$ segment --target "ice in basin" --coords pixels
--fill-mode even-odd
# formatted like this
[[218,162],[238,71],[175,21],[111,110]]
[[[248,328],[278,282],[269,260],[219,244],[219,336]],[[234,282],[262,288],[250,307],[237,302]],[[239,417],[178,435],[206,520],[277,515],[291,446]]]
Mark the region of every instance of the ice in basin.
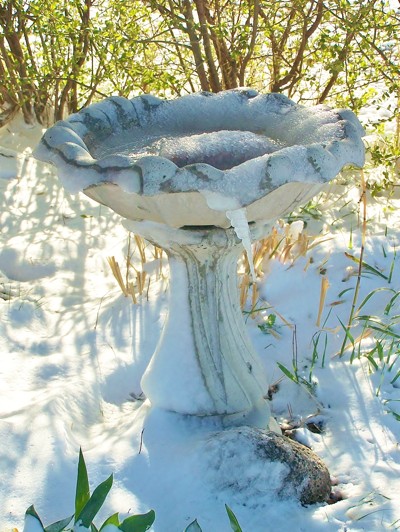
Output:
[[124,151],[131,159],[136,160],[146,155],[154,155],[166,158],[174,163],[180,168],[190,164],[201,163],[208,164],[218,169],[223,170],[229,169],[251,159],[271,153],[283,147],[283,145],[262,135],[247,131],[237,131],[224,130],[183,136],[169,136],[158,139],[137,151],[128,147]]

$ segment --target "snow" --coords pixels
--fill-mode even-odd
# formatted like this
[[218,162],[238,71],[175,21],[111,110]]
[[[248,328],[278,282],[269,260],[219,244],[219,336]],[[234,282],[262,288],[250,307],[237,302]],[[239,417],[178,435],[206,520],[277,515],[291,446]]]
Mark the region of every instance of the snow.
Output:
[[[289,499],[277,499],[268,492],[245,502],[229,481],[233,469],[221,467],[219,476],[213,467],[221,458],[208,436],[219,429],[218,420],[184,418],[134,399],[141,394],[140,380],[155,349],[168,313],[165,279],[152,276],[148,291],[136,305],[122,296],[105,259],[113,254],[122,265],[125,260],[127,234],[118,215],[82,195],[72,195],[64,190],[51,168],[29,157],[42,131],[24,126],[21,119],[0,132],[0,145],[15,154],[15,165],[0,166],[1,235],[0,271],[0,465],[0,530],[24,529],[24,512],[32,503],[46,525],[72,514],[79,447],[83,448],[92,489],[113,472],[116,479],[97,523],[117,511],[123,516],[155,510],[154,532],[176,532],[196,519],[204,531],[228,532],[230,528],[224,504],[231,507],[245,531],[263,532],[267,529],[315,532],[373,531],[394,529],[399,524],[400,460],[399,448],[400,424],[393,413],[400,415],[400,378],[392,382],[400,368],[396,349],[386,367],[377,358],[379,369],[374,371],[366,356],[349,363],[351,350],[338,357],[344,334],[338,319],[346,323],[352,302],[358,266],[348,255],[358,257],[361,243],[358,214],[359,191],[352,187],[334,187],[316,203],[321,215],[315,219],[306,216],[306,232],[323,239],[292,264],[273,258],[263,268],[269,273],[258,279],[261,313],[254,319],[246,315],[247,330],[267,370],[270,385],[275,387],[270,407],[279,421],[299,427],[293,431],[324,460],[336,482],[334,489],[341,498],[336,504],[304,507]],[[368,228],[364,261],[387,277],[393,267],[391,282],[366,270],[362,278],[358,305],[375,289],[385,288],[366,301],[361,313],[385,317],[384,310],[399,287],[400,199],[368,198]],[[234,445],[235,476],[244,482],[278,482],[278,469],[270,480],[248,463],[243,449]],[[277,361],[293,372],[293,334],[296,325],[298,372],[306,381],[311,373],[315,395],[283,376]],[[320,326],[316,327],[322,279],[325,275],[329,283]],[[266,314],[276,314],[275,335],[265,333],[258,327]],[[322,433],[311,433],[305,426],[311,420],[322,424]],[[365,339],[365,350],[376,345],[377,331]],[[292,240],[303,229],[299,221],[292,228]],[[390,315],[399,315],[399,299],[394,300]],[[177,343],[185,339],[177,323]],[[181,390],[170,389],[171,403]],[[352,332],[355,339],[362,331],[361,325]],[[148,270],[154,259],[148,250]],[[35,532],[33,521],[26,532]]]
[[[210,164],[216,168],[224,170],[240,164],[247,160],[277,151],[281,146],[276,142],[263,136],[247,131],[239,131],[221,130],[217,131],[185,136],[171,136],[159,139],[145,147],[148,155],[152,154],[169,159],[179,167],[185,166],[189,164],[200,163]],[[129,152],[129,156],[135,159],[143,155]]]
[[24,528],[24,532],[43,532],[43,528],[40,524],[38,520],[34,517],[30,515],[26,515],[25,519]]

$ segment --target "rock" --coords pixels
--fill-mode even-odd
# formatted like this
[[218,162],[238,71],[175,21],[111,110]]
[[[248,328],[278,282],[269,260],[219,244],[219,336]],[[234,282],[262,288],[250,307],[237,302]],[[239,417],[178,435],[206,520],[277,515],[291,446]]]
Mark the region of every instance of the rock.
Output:
[[206,439],[204,451],[209,457],[209,468],[208,480],[214,483],[219,490],[231,490],[244,500],[262,503],[272,497],[297,499],[303,504],[310,504],[327,501],[331,492],[331,481],[328,469],[319,457],[308,448],[284,436],[274,432],[251,427],[235,427],[214,434]]

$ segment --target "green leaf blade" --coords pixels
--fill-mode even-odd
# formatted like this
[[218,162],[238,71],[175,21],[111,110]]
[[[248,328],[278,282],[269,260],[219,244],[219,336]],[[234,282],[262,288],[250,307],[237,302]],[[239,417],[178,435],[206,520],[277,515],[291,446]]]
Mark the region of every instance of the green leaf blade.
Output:
[[113,482],[113,475],[110,475],[107,479],[97,486],[92,495],[85,505],[80,513],[76,519],[75,517],[75,522],[81,521],[82,525],[88,528],[91,524],[94,518],[100,509],[104,502],[112,486]]
[[282,364],[278,362],[277,363],[277,364],[280,369],[285,375],[287,377],[291,380],[297,384],[298,384],[298,378],[296,378],[296,376]]
[[120,523],[119,520],[119,514],[117,513],[115,513],[105,520],[101,527],[100,528],[100,532],[105,526],[109,525],[113,525],[117,527],[118,527]]
[[154,522],[155,518],[155,513],[152,509],[148,513],[144,514],[140,514],[128,517],[120,524],[118,528],[124,532],[146,532],[151,527]]
[[226,511],[228,515],[230,522],[231,527],[234,532],[242,532],[242,530],[236,517],[232,510],[231,510],[227,504],[225,504]]
[[74,517],[74,514],[62,520],[56,522],[50,525],[49,525],[45,528],[45,532],[61,532],[70,524]]
[[75,522],[85,506],[88,502],[90,498],[90,493],[88,475],[86,466],[81,447],[79,451],[78,471],[76,488],[75,503]]

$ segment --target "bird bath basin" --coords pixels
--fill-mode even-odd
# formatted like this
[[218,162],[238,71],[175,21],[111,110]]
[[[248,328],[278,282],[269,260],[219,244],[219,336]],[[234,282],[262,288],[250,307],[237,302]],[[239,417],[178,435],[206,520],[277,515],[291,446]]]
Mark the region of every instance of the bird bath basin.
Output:
[[236,272],[238,259],[244,248],[251,255],[251,242],[264,237],[274,221],[309,200],[347,164],[362,166],[364,161],[363,130],[354,114],[346,110],[333,110],[325,106],[307,108],[296,104],[281,94],[262,95],[251,89],[237,89],[214,94],[199,93],[168,101],[146,95],[129,100],[119,97],[113,97],[92,105],[56,124],[45,133],[35,153],[37,158],[54,164],[65,187],[72,192],[82,191],[88,196],[123,216],[125,226],[161,247],[167,252],[170,264],[170,286],[169,315],[158,346],[142,379],[143,391],[153,406],[186,415],[219,417],[224,427],[247,426],[255,429],[274,429],[266,396],[268,386],[263,367],[247,336],[240,308]]

